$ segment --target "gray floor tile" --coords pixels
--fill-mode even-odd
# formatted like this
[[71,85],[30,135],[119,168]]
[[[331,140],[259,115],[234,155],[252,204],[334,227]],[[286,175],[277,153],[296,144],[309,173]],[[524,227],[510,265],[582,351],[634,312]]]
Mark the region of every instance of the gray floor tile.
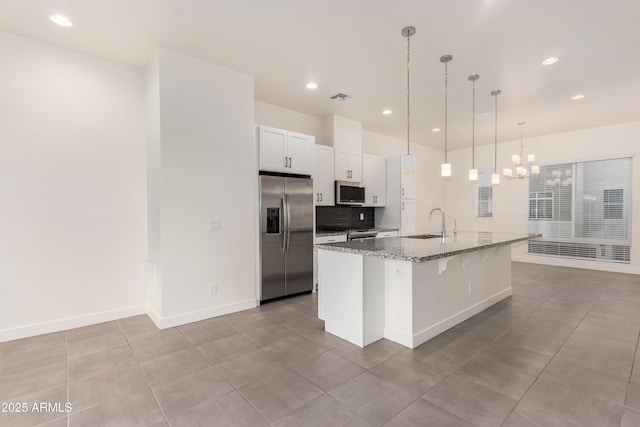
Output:
[[301,334],[305,338],[328,349],[333,349],[339,346],[344,345],[348,342],[338,337],[323,330],[309,330]]
[[306,339],[296,334],[290,334],[288,337],[279,339],[270,343],[262,348],[265,351],[278,358],[286,364],[290,364],[311,358],[328,351],[328,349],[320,345]]
[[217,319],[210,319],[182,326],[177,328],[192,345],[196,346],[218,339],[234,335],[238,333],[223,322]]
[[152,385],[171,380],[194,371],[202,369],[210,365],[207,361],[196,349],[191,348],[160,356],[140,363],[140,366],[149,384]]
[[159,330],[150,318],[146,314],[123,319],[118,321],[123,332],[127,338],[128,342],[131,343],[148,340],[155,337],[160,337],[172,333],[176,329],[172,328],[163,330]]
[[252,329],[245,332],[242,335],[259,347],[263,347],[277,340],[290,337],[292,335],[292,331],[280,324],[269,324],[269,325]]
[[266,318],[264,314],[259,311],[259,307],[251,310],[246,310],[249,312],[236,313],[220,317],[219,319],[235,330],[240,333],[256,328],[272,325],[274,322]]
[[[623,410],[622,405],[577,388],[563,385],[541,378],[534,384],[523,398],[514,412],[514,418],[534,418],[546,425],[572,425],[586,427],[590,426],[597,427],[619,426]],[[510,423],[508,425],[518,425]]]
[[67,427],[68,423],[67,416],[65,415],[60,418],[40,424],[39,424],[35,427]]
[[291,365],[291,368],[312,383],[326,392],[352,379],[366,371],[363,367],[343,357],[332,351],[328,351],[315,357]]
[[629,301],[605,295],[603,295],[594,304],[591,309],[592,311],[607,314],[614,314],[635,321],[640,320],[640,310],[637,309],[638,305],[635,301]]
[[159,421],[148,426],[149,427],[169,427],[169,425],[166,420],[162,419],[164,420]]
[[5,376],[0,378],[0,402],[4,402],[40,391],[61,386],[66,386],[67,380],[67,371],[66,362],[55,364],[24,371],[20,371],[14,374]]
[[480,427],[499,426],[517,404],[518,400],[475,382],[470,376],[454,373],[443,380],[423,396],[427,400],[435,404],[474,425]]
[[90,354],[68,360],[68,382],[74,382],[116,369],[125,366],[132,364],[136,362],[130,347],[128,345]]
[[611,337],[632,342],[637,342],[640,329],[640,324],[635,325],[625,319],[614,314],[606,314],[590,312],[582,320],[576,329],[577,333],[587,332],[599,336],[604,341]]
[[268,421],[272,422],[311,401],[324,393],[318,388],[290,369],[283,369],[275,375],[263,378],[240,388],[238,390],[247,401]]
[[513,294],[516,298],[520,297],[536,299],[545,301],[551,298],[561,290],[558,287],[545,284],[538,282],[523,287],[514,289]]
[[203,354],[206,359],[213,364],[217,364],[227,360],[259,349],[259,347],[241,335],[237,334],[231,336],[212,341],[198,347],[198,351]]
[[475,334],[485,336],[492,339],[496,339],[502,335],[517,324],[517,321],[512,319],[505,319],[499,316],[497,316],[486,320],[470,330]]
[[487,346],[479,353],[474,358],[492,359],[500,362],[508,366],[522,371],[534,376],[538,376],[551,360],[551,356],[545,354],[508,345],[498,342],[494,342]]
[[498,339],[498,342],[512,346],[521,348],[532,351],[538,352],[552,357],[566,341],[562,338],[558,338],[552,337],[542,334],[532,332],[521,329],[512,328]]
[[67,341],[72,342],[83,339],[90,338],[109,333],[117,332],[121,332],[121,330],[118,321],[111,321],[68,330],[67,333]]
[[216,369],[235,387],[238,388],[269,375],[275,374],[287,367],[274,357],[262,350],[257,350],[252,352],[230,359],[215,365]]
[[431,354],[422,360],[432,365],[436,368],[446,373],[451,372],[461,366],[493,341],[493,339],[485,336],[479,335],[470,332],[463,335],[446,345],[436,352]]
[[635,427],[640,426],[640,412],[638,412],[628,408],[625,408],[624,411],[621,422],[620,427]]
[[452,414],[424,399],[419,399],[397,415],[384,425],[384,427],[413,427],[417,426],[432,427],[474,427],[473,425]]
[[[60,386],[54,388],[35,392],[35,393],[20,397],[20,403],[26,404],[27,412],[0,412],[0,424],[3,427],[17,427],[34,426],[59,419],[66,415],[65,408],[67,401],[67,386]],[[50,403],[56,408],[53,412],[33,410],[34,405],[39,405],[42,403]]]
[[164,419],[161,411],[151,391],[147,386],[126,394],[118,396],[101,405],[79,412],[75,410],[69,415],[69,427],[99,426],[104,427],[141,426],[149,426],[162,421]]
[[413,353],[409,351],[405,351],[372,368],[371,371],[409,391],[417,395],[421,395],[434,386],[439,381],[446,376],[446,372],[439,370],[430,364],[418,358],[414,357]]
[[69,342],[67,346],[69,359],[73,358],[80,357],[114,348],[129,345],[124,335],[121,331],[116,331],[94,336],[92,336],[71,342]]
[[224,379],[215,368],[209,367],[188,374],[169,381],[158,384],[151,387],[166,417],[170,418],[206,402],[207,401],[221,396],[234,390],[233,386]]
[[324,331],[324,323],[322,320],[318,319],[316,315],[305,314],[279,323],[279,325],[286,327],[286,328],[303,335],[311,331]]
[[69,400],[73,405],[74,411],[81,411],[85,409],[105,403],[115,397],[126,395],[139,389],[147,387],[147,382],[138,365],[134,364],[101,374],[93,377],[69,384]]
[[635,343],[616,339],[612,337],[603,342],[599,336],[586,333],[575,333],[569,338],[556,357],[578,364],[609,375],[618,376],[629,378],[631,372],[635,350]]
[[3,354],[14,354],[24,352],[29,352],[41,350],[47,350],[50,348],[66,344],[66,332],[64,331],[47,334],[0,343],[0,356]]
[[272,424],[275,427],[297,427],[301,426],[316,427],[325,427],[329,426],[334,427],[342,426],[365,427],[371,427],[372,425],[344,406],[327,394],[324,394],[319,397],[281,418]]
[[632,372],[632,376],[631,378],[633,381],[640,382],[640,346],[636,352],[636,354],[634,364]]
[[640,411],[640,383],[633,381],[629,383],[628,391],[626,399],[626,406],[630,407],[636,410]]
[[181,414],[168,420],[170,427],[225,427],[236,426],[259,427],[269,427],[270,425],[265,419],[258,414],[240,394],[234,391]]
[[45,366],[57,364],[66,361],[67,357],[66,345],[63,344],[48,348],[45,350],[35,350],[14,352],[12,351],[0,354],[0,377],[17,373]]
[[540,377],[568,386],[587,390],[604,398],[623,404],[625,399],[628,382],[628,377],[622,376],[615,376],[603,373],[580,365],[569,359],[561,358],[555,358],[547,367]]
[[282,322],[293,318],[298,317],[304,314],[291,305],[287,305],[285,301],[280,301],[268,304],[267,304],[260,307],[260,310],[264,317],[266,319],[276,323]]
[[145,361],[166,354],[192,347],[192,345],[179,331],[174,329],[171,332],[159,337],[157,336],[148,340],[136,342],[131,344],[134,355],[138,361]]
[[368,369],[406,350],[406,347],[388,340],[382,339],[363,348],[357,346],[350,343],[344,343],[335,347],[333,351],[362,366]]
[[419,396],[408,391],[381,377],[371,372],[367,372],[329,392],[330,395],[343,404],[374,425],[381,425],[388,421],[415,401]]

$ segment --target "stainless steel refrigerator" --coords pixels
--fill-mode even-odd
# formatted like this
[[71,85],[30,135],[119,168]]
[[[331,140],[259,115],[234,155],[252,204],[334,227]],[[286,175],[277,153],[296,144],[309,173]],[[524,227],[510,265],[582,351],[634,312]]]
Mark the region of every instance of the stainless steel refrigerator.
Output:
[[308,178],[274,175],[260,172],[260,222],[261,302],[281,297],[312,291],[313,281],[313,180]]

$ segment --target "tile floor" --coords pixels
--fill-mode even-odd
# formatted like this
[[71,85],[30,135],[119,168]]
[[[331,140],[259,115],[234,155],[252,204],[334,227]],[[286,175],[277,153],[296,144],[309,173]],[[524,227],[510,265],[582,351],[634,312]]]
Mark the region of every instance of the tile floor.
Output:
[[30,409],[33,402],[72,403],[69,415],[54,407],[52,412],[0,413],[0,426],[22,426],[288,426],[534,426],[640,426],[640,353],[637,347],[640,329],[640,278],[636,276],[515,263],[512,270],[514,295],[411,351],[385,339],[361,349],[322,331],[323,323],[316,318],[317,302],[314,294],[281,301],[242,312],[159,332],[146,315],[0,344],[0,403],[25,402]]

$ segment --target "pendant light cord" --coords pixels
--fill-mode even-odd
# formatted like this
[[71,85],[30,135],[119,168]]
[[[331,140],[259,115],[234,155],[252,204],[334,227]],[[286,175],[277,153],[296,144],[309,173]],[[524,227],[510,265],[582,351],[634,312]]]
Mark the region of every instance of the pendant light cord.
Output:
[[498,95],[502,92],[499,90],[495,90],[490,93],[495,97],[494,119],[495,117],[494,126],[495,131],[494,134],[494,173],[497,173],[497,139],[498,117]]
[[410,35],[407,38],[407,155],[410,155]]
[[448,125],[447,127],[448,117],[448,66],[448,62],[445,62],[445,98],[444,131],[445,153],[445,163],[447,163],[447,133]]
[[[477,78],[475,78],[471,81],[473,82],[472,97],[472,153],[472,169],[475,169],[475,106],[476,86],[475,88]],[[477,77],[477,75],[475,75],[471,77]]]

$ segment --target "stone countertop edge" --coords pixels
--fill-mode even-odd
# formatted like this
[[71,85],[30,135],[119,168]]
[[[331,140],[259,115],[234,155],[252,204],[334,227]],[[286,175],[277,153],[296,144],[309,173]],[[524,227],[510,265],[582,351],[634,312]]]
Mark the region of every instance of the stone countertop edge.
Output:
[[[323,237],[341,235],[347,235],[349,231],[330,231],[326,232],[317,232],[313,235],[316,237]],[[379,232],[394,231],[399,231],[399,229],[397,228],[375,228],[375,230]]]
[[[497,237],[499,241],[484,243],[471,243],[469,239],[473,236],[476,241],[479,232],[460,232],[456,241],[452,236],[447,236],[443,250],[440,238],[424,239],[416,239],[405,236],[401,237],[391,237],[383,239],[375,239],[357,240],[337,243],[315,244],[318,249],[349,253],[419,263],[453,256],[542,237],[542,234],[504,233],[481,232]],[[385,242],[382,248],[377,248],[375,244],[381,241]],[[420,252],[415,254],[404,254],[408,252]],[[446,249],[448,244],[451,249]]]

